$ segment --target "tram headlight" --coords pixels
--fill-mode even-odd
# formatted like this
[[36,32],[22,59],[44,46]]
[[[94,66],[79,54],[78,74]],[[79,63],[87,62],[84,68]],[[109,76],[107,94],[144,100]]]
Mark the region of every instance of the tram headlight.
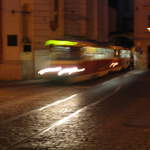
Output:
[[114,68],[115,67],[120,63],[116,62],[115,63],[111,63],[109,67],[112,68],[110,67]]
[[49,68],[46,68],[39,71],[38,74],[43,75],[50,72],[57,72],[61,70],[63,68],[61,67],[53,67]]
[[61,76],[65,74],[70,75],[74,73],[81,72],[82,72],[86,69],[84,68],[79,69],[78,67],[72,67],[70,68],[64,68],[58,72],[58,76]]
[[86,69],[84,68],[79,69],[78,67],[70,67],[66,68],[58,67],[49,67],[51,68],[46,68],[39,71],[38,73],[39,75],[43,75],[47,73],[57,73],[58,76],[66,75],[70,75],[74,73],[82,72]]

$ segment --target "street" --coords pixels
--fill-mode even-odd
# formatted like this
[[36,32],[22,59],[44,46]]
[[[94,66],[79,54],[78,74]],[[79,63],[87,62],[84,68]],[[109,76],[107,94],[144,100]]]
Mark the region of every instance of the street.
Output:
[[113,75],[92,81],[68,85],[55,83],[46,81],[38,82],[30,82],[26,81],[18,82],[4,82],[0,83],[0,150],[150,150],[150,113],[149,109],[150,105],[150,71],[139,71],[135,70],[133,71]]

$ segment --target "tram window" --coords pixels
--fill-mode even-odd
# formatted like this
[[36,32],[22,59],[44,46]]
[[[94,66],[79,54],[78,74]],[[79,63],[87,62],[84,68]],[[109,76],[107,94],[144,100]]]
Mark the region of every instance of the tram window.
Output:
[[120,50],[120,57],[123,58],[130,58],[131,56],[131,54],[130,50]]
[[91,59],[104,59],[109,58],[107,59],[112,58],[114,57],[114,50],[112,49],[105,48],[91,47],[85,47],[84,50],[84,56],[89,57]]
[[103,58],[101,59],[109,58],[107,59],[112,58],[114,57],[114,50],[113,49],[105,48],[97,48],[97,52],[98,58],[97,56],[98,59]]
[[50,55],[51,59],[56,60],[73,60],[80,59],[80,48],[78,47],[72,47],[58,46],[54,46],[49,50],[51,50]]
[[96,53],[96,48],[94,47],[82,47],[81,49],[83,58],[86,59],[94,59],[94,57]]
[[81,49],[78,47],[72,47],[71,50],[71,55],[72,59],[80,59],[81,57]]

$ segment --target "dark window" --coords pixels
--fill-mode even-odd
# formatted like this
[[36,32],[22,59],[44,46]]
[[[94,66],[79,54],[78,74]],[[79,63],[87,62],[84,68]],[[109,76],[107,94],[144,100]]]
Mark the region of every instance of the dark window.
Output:
[[150,15],[148,15],[148,26],[150,26]]
[[26,52],[31,52],[31,45],[27,44],[25,44],[24,47],[23,51]]
[[115,0],[109,0],[109,6],[112,8],[116,8],[117,6],[118,0],[113,1]]
[[150,44],[147,48],[148,52],[148,56],[147,54],[148,58],[148,69],[150,69]]
[[7,39],[8,44],[6,45],[11,46],[17,46],[17,35],[9,35],[8,34]]
[[58,9],[59,5],[59,4],[58,0],[54,0],[54,11],[57,12],[59,8]]

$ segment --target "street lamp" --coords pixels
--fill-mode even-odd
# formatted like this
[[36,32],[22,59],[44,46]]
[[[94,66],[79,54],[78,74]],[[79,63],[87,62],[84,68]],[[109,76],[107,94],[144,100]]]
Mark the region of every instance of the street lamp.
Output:
[[148,27],[146,28],[149,33],[150,31],[150,27]]

